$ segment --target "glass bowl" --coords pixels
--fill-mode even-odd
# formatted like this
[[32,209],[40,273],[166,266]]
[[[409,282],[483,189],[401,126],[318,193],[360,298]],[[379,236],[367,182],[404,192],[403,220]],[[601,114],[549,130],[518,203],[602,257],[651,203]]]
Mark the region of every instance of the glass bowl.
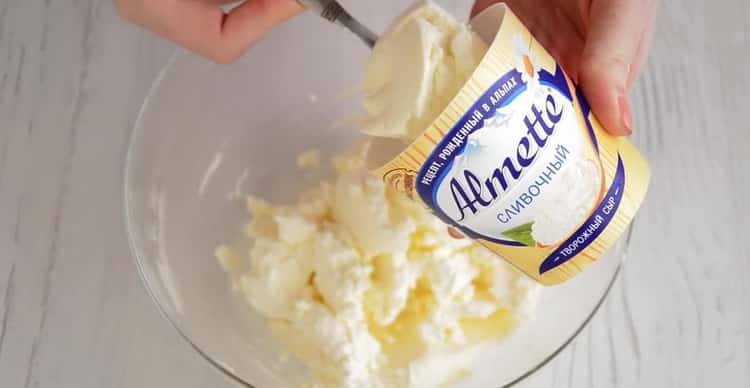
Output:
[[[328,157],[347,148],[359,136],[356,129],[341,119],[351,117],[360,102],[356,91],[368,50],[358,39],[312,15],[304,15],[281,27],[256,46],[244,59],[232,65],[215,65],[189,54],[178,53],[161,73],[143,107],[130,142],[125,175],[125,211],[130,242],[143,282],[164,316],[198,353],[238,383],[259,388],[297,387],[309,379],[301,363],[283,360],[281,347],[270,335],[264,320],[232,290],[229,281],[213,254],[216,245],[240,241],[242,226],[248,221],[243,197],[250,193],[279,201],[292,201],[300,189],[321,179],[321,175],[299,172],[295,162],[299,152],[318,147]],[[540,294],[535,319],[520,326],[511,336],[484,353],[458,387],[508,386],[533,372],[563,348],[581,330],[599,306],[615,278],[627,245],[627,236],[582,274],[561,286],[544,288]],[[351,11],[379,30],[408,4],[396,0],[350,4]],[[468,12],[471,1],[441,2],[450,10]]]

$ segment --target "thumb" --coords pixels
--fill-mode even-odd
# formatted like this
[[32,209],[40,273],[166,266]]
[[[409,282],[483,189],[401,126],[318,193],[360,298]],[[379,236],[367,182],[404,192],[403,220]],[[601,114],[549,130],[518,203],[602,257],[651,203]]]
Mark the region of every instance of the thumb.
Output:
[[646,8],[643,0],[593,0],[589,12],[590,23],[582,56],[579,83],[595,114],[607,131],[615,135],[629,135],[632,131],[632,117],[627,99],[629,78],[631,67],[636,62],[640,43],[648,25],[648,18],[641,17],[641,11]]

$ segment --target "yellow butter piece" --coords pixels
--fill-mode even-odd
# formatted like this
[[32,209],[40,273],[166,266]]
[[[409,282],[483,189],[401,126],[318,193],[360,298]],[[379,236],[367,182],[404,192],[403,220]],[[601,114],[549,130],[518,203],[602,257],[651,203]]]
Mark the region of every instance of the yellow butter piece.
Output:
[[310,149],[298,155],[297,160],[297,167],[301,169],[319,167],[321,159],[321,154],[320,150],[316,149]]

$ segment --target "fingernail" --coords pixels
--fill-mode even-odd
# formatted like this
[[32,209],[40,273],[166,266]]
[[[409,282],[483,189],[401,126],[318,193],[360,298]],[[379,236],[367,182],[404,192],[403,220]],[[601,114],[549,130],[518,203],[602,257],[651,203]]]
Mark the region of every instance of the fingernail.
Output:
[[618,103],[621,114],[622,120],[622,125],[625,135],[628,136],[632,134],[632,116],[627,98],[623,95],[620,95],[618,99]]

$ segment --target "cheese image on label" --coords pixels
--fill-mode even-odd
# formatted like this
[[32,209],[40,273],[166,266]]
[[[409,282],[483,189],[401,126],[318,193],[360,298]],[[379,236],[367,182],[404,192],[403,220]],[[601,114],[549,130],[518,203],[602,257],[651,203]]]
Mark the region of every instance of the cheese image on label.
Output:
[[557,284],[570,278],[599,257],[624,232],[644,197],[650,176],[647,162],[627,139],[608,134],[594,116],[580,91],[506,6],[499,4],[489,8],[472,21],[473,32],[492,44],[471,76],[443,111],[395,158],[378,169],[377,173],[389,184],[429,207],[436,216],[501,256],[543,284]]

